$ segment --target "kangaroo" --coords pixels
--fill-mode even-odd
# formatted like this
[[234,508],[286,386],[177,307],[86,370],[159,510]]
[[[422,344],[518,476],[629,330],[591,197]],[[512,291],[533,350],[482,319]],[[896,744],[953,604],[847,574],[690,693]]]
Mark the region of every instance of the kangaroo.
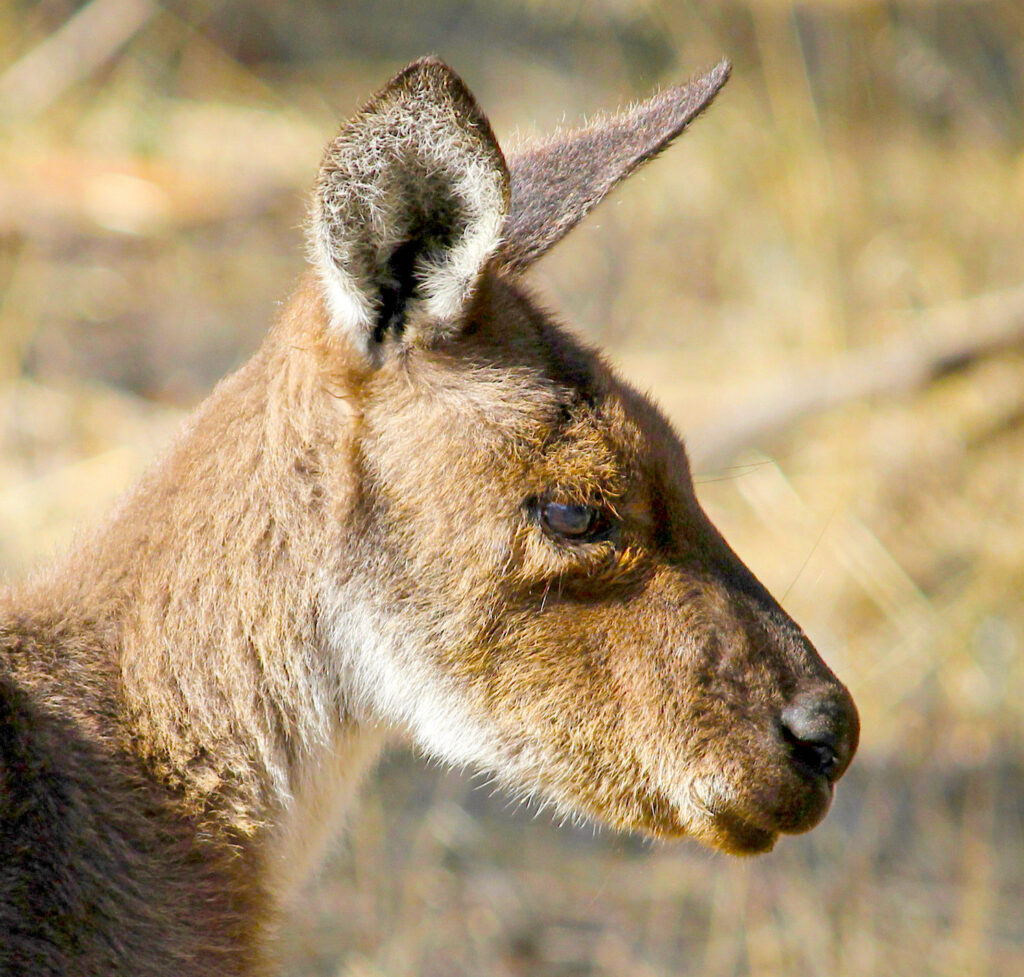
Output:
[[327,147],[312,196],[308,269],[260,350],[213,391],[172,448],[99,527],[49,568],[0,595],[0,974],[151,977],[254,975],[272,970],[272,936],[282,909],[339,827],[363,776],[389,742],[406,739],[440,761],[475,767],[570,814],[662,840],[690,836],[727,853],[756,853],[819,822],[858,744],[858,718],[851,698],[800,630],[728,546],[698,505],[683,445],[659,411],[539,308],[519,279],[626,175],[667,146],[710,102],[729,76],[727,63],[620,113],[503,154],[483,113],[459,77],[438,59],[416,61],[373,96]]

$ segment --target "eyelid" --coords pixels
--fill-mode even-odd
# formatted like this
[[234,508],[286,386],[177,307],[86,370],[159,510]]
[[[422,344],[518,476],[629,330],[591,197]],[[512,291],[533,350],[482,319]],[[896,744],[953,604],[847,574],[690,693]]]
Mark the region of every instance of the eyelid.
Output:
[[[550,538],[572,544],[586,544],[607,540],[616,522],[615,513],[605,507],[558,501],[548,498],[539,498],[535,497],[527,501],[527,509],[540,527]],[[560,531],[549,523],[546,512],[549,507],[560,507],[584,510],[590,517],[588,525],[578,533]]]

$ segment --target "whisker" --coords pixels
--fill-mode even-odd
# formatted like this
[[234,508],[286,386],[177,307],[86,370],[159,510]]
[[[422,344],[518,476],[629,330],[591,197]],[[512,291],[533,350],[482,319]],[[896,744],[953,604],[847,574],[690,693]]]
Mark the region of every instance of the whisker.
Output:
[[832,523],[838,510],[838,506],[836,506],[829,515],[810,550],[801,565],[792,581],[783,594],[780,600],[780,604],[784,604],[786,599],[793,588],[799,580],[814,554],[820,545],[825,535]]

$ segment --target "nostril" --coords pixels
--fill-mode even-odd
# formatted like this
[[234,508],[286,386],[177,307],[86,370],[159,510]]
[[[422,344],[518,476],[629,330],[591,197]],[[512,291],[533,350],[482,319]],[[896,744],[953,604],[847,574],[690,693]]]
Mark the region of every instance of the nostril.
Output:
[[852,755],[852,726],[856,724],[852,718],[852,705],[848,705],[848,697],[837,697],[825,692],[800,695],[782,711],[780,718],[782,736],[789,746],[794,762],[816,774],[835,780],[843,772]]
[[839,764],[838,757],[832,744],[819,741],[807,741],[799,739],[783,722],[782,733],[790,748],[792,759],[798,764],[809,769],[812,773],[831,778]]

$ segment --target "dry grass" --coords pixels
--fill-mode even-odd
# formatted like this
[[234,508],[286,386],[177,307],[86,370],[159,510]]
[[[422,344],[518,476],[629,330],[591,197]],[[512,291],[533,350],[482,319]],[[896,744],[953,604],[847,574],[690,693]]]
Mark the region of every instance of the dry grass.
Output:
[[[73,4],[0,2],[0,569],[18,574],[105,506],[167,439],[184,409],[255,345],[301,263],[302,196],[335,121],[402,62],[433,49],[461,69],[502,132],[534,119],[540,130],[730,54],[736,75],[720,102],[679,147],[605,206],[536,272],[538,289],[663,402],[682,430],[699,435],[755,409],[757,391],[822,371],[852,351],[875,348],[950,305],[969,337],[977,315],[971,300],[1024,285],[1024,13],[1017,2],[608,2],[514,0],[360,5],[340,17],[329,4],[102,2],[119,16],[91,22],[86,47],[67,24]],[[700,494],[719,526],[850,683],[864,715],[864,746],[824,826],[753,863],[531,822],[456,774],[435,773],[407,756],[386,763],[340,854],[296,913],[285,951],[295,974],[401,975],[1007,975],[1024,972],[1024,349],[1012,342],[903,390],[851,401],[768,436],[698,472]]]

